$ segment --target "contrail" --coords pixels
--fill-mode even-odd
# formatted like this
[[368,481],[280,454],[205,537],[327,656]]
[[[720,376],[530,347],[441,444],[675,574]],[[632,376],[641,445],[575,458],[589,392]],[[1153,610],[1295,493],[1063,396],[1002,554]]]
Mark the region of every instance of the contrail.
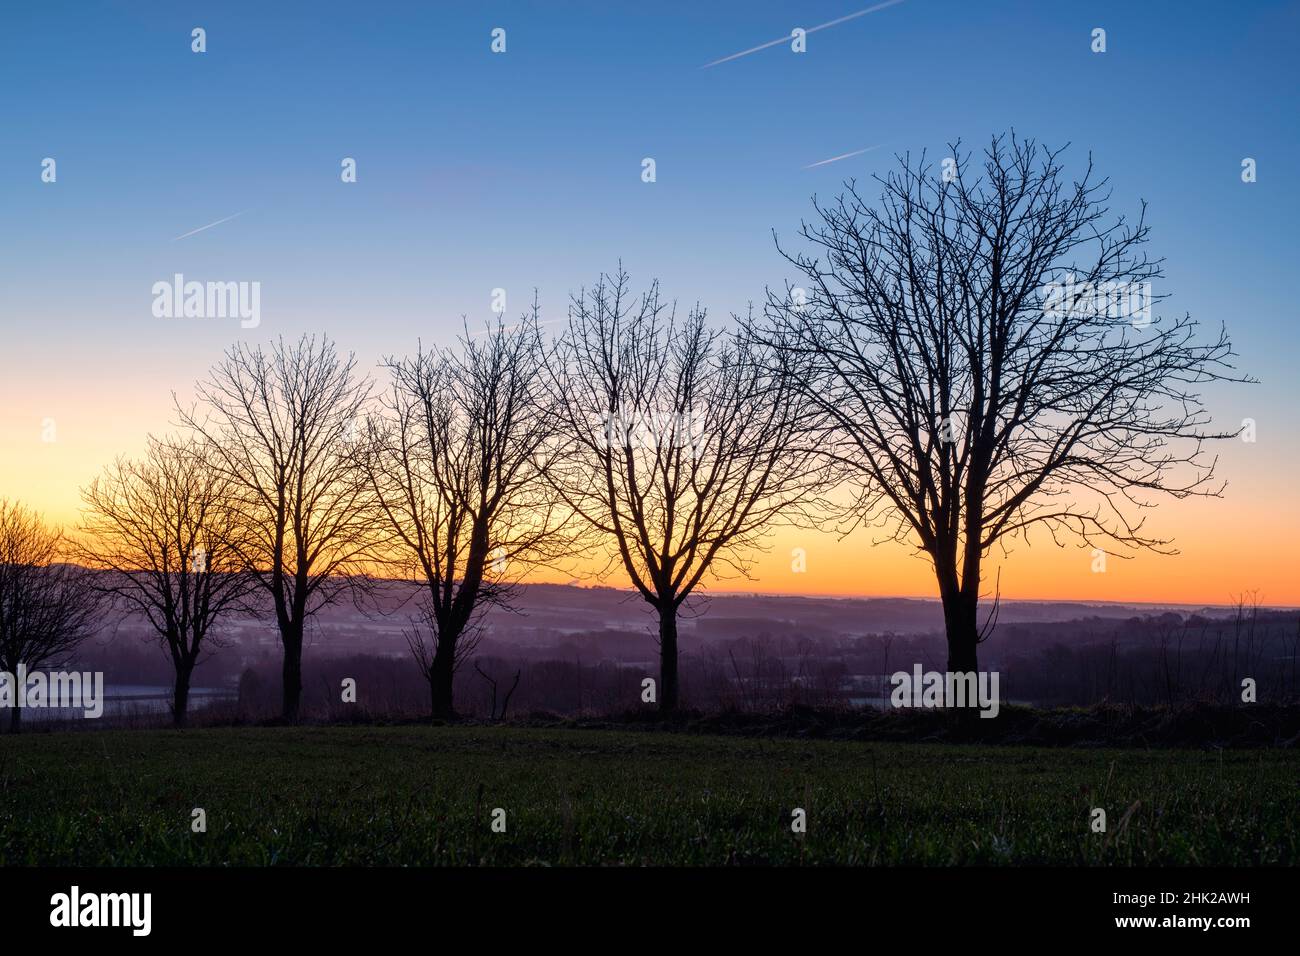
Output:
[[174,237],[172,241],[183,239],[238,217],[243,214],[244,210],[235,214],[205,225],[176,237]]
[[803,169],[810,169],[833,163],[837,161],[856,156],[878,149],[882,144],[879,144],[868,147],[836,156],[804,166]]
[[[904,2],[904,0],[886,0],[886,1],[865,9],[828,22],[820,25],[805,29],[805,34],[810,34]],[[774,40],[732,55],[727,56],[704,65],[699,69],[705,69],[790,41],[791,37],[787,35]]]

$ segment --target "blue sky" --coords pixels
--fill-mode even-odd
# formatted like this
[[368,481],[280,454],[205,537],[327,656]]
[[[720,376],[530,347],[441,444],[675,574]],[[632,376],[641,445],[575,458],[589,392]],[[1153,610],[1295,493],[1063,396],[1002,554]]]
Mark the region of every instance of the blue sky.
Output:
[[[1009,126],[1053,144],[1071,141],[1113,179],[1118,209],[1150,200],[1156,251],[1168,257],[1173,301],[1206,318],[1240,319],[1244,296],[1283,332],[1296,207],[1296,3],[1027,3],[912,0],[811,35],[805,55],[778,46],[702,71],[706,62],[867,6],[843,1],[799,4],[484,4],[46,3],[4,13],[1,174],[7,271],[7,304],[68,316],[89,334],[132,341],[132,321],[150,329],[139,286],[176,270],[262,279],[270,332],[312,326],[320,315],[365,314],[366,334],[405,333],[416,323],[453,327],[462,312],[485,312],[492,287],[506,287],[520,305],[534,285],[549,304],[621,256],[635,276],[659,275],[671,293],[725,314],[784,277],[769,231],[792,234],[813,193],[832,194],[842,179],[882,171],[896,150],[931,148],[959,136],[972,145]],[[38,163],[46,155],[60,162],[57,188],[42,188]],[[1243,155],[1260,160],[1260,182],[1245,187],[1237,176]],[[172,237],[239,211],[242,217],[178,243]],[[197,24],[208,30],[208,53],[192,54],[188,31]],[[870,145],[874,152],[811,170],[811,163]],[[343,156],[358,159],[358,184],[338,181]],[[490,54],[489,30],[507,29],[508,53]],[[1108,52],[1089,52],[1092,27],[1107,29]],[[642,157],[656,158],[658,182],[639,181]],[[1251,324],[1233,321],[1245,341]]]
[[[1214,405],[1228,422],[1253,414],[1270,458],[1298,465],[1295,302],[1300,3],[908,1],[811,34],[803,55],[782,44],[703,70],[703,64],[868,7],[866,0],[789,3],[192,3],[120,1],[7,5],[0,15],[0,392],[8,418],[0,449],[20,455],[28,420],[47,407],[76,422],[63,398],[100,396],[141,434],[167,421],[172,387],[184,392],[230,341],[325,330],[366,363],[455,333],[462,319],[486,320],[493,288],[505,287],[514,313],[539,289],[545,317],[560,318],[568,293],[621,259],[637,281],[659,276],[668,295],[725,317],[789,277],[771,234],[792,238],[814,195],[833,196],[844,179],[886,171],[896,151],[928,149],[938,158],[955,137],[974,147],[1007,128],[1057,146],[1069,141],[1077,164],[1091,151],[1100,172],[1112,178],[1117,212],[1149,201],[1153,253],[1167,258],[1167,307],[1228,328],[1259,387],[1226,389]],[[262,326],[252,331],[212,321],[161,323],[150,314],[151,284],[181,271],[189,278],[261,281]],[[340,182],[342,157],[358,160],[358,183]],[[1258,160],[1258,183],[1240,182],[1242,158]],[[57,159],[58,183],[40,182],[42,158]],[[874,151],[809,170],[809,164],[874,145]],[[207,29],[207,53],[191,53],[190,30]],[[492,28],[507,30],[507,53],[490,52]],[[1107,53],[1090,51],[1093,28],[1107,30]],[[657,182],[641,182],[642,158],[656,160]],[[116,424],[91,419],[79,426],[109,436]],[[179,241],[176,236],[237,213],[239,217]]]

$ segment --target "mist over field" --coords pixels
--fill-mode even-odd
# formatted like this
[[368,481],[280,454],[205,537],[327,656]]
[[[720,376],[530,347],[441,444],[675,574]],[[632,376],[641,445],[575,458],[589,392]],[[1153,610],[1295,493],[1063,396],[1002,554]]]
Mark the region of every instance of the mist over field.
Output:
[[[991,668],[1003,673],[1002,694],[1009,702],[1048,706],[1118,703],[1162,704],[1221,700],[1233,671],[1234,642],[1237,672],[1256,675],[1283,695],[1296,686],[1292,665],[1300,617],[1292,610],[1243,607],[1139,606],[1107,603],[1010,601],[1000,604],[996,636],[983,646]],[[685,701],[701,711],[758,710],[795,704],[829,708],[888,707],[890,673],[941,667],[944,657],[943,615],[937,601],[905,598],[832,598],[721,593],[688,604],[681,626]],[[641,678],[656,673],[658,651],[653,618],[634,594],[615,588],[535,583],[521,587],[510,608],[493,608],[485,615],[475,656],[456,676],[467,714],[486,715],[495,678],[502,697],[516,672],[522,675],[511,701],[511,713],[602,714],[638,709]],[[362,608],[348,601],[322,609],[311,634],[305,693],[319,716],[337,715],[335,690],[344,676],[359,680],[359,703],[370,713],[417,715],[427,707],[425,683],[406,642],[417,588],[387,581]],[[254,719],[274,714],[279,644],[273,621],[245,615],[230,617],[194,675],[195,711]],[[118,615],[78,650],[78,667],[106,672],[111,713],[165,713],[171,667],[139,616]]]

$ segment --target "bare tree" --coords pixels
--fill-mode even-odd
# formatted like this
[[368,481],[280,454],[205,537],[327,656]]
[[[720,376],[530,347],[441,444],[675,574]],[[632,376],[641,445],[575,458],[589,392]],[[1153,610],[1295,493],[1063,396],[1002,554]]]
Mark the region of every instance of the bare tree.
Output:
[[387,554],[424,588],[417,615],[407,633],[408,644],[429,684],[432,716],[442,719],[454,718],[453,680],[456,670],[471,655],[481,636],[480,617],[489,606],[508,606],[515,586],[529,569],[552,562],[566,553],[565,519],[544,478],[554,456],[554,419],[540,374],[548,355],[534,311],[515,326],[495,325],[476,335],[464,334],[458,348],[421,349],[415,357],[385,360],[393,384],[383,399],[384,413],[371,417],[360,460],[389,536]]
[[238,606],[249,590],[251,579],[243,570],[238,512],[227,506],[235,491],[230,476],[210,463],[215,452],[194,439],[162,440],[150,438],[145,456],[139,460],[120,458],[82,492],[86,509],[76,553],[82,563],[103,573],[96,576],[96,588],[127,610],[137,612],[147,620],[174,667],[173,720],[177,727],[186,724],[191,676],[203,652],[216,643],[212,630],[222,616]]
[[785,254],[808,286],[769,295],[765,335],[774,345],[813,362],[813,373],[801,383],[805,399],[823,409],[835,425],[823,447],[858,490],[853,519],[884,530],[885,538],[915,542],[933,563],[945,615],[950,671],[975,671],[978,645],[989,633],[996,613],[980,624],[981,562],[993,546],[1041,530],[1059,544],[1072,539],[1131,555],[1135,549],[1169,550],[1169,542],[1144,531],[1144,511],[1163,496],[1218,495],[1205,443],[1235,434],[1212,430],[1197,389],[1204,383],[1233,378],[1231,346],[1223,331],[1201,343],[1190,316],[1167,320],[1153,315],[1152,281],[1162,276],[1161,263],[1146,256],[1145,206],[1135,224],[1110,215],[1108,186],[1088,167],[1078,181],[1066,179],[1057,152],[1011,136],[995,136],[975,169],[957,146],[940,169],[901,156],[898,170],[876,180],[884,191],[878,205],[868,205],[851,181],[845,194],[801,228],[812,251]]
[[473,664],[476,671],[491,687],[491,696],[489,704],[489,719],[493,721],[504,720],[507,712],[510,700],[518,686],[522,671],[516,670],[511,686],[505,694],[499,712],[497,707],[498,693],[498,681],[483,670],[476,659]]
[[301,663],[306,624],[318,610],[363,586],[373,523],[367,483],[354,465],[353,451],[370,391],[370,383],[356,379],[354,356],[341,356],[328,338],[303,337],[293,344],[278,340],[269,352],[241,344],[232,347],[197,388],[198,407],[179,410],[182,422],[197,432],[214,451],[210,461],[227,479],[242,565],[272,602],[283,650],[283,718],[289,721],[298,718],[302,690]]
[[[39,515],[16,502],[0,499],[0,665],[7,674],[16,676],[20,665],[32,671],[43,666],[62,667],[76,647],[95,631],[99,601],[94,591],[87,586],[85,569],[66,562],[64,534],[44,524]],[[22,708],[13,706],[10,717],[10,732],[20,732]],[[24,692],[24,688],[12,687],[16,694]]]
[[655,285],[638,298],[630,291],[628,276],[622,270],[573,297],[558,360],[549,367],[567,446],[562,466],[551,471],[561,499],[610,545],[610,568],[620,564],[638,593],[658,614],[661,667],[658,703],[667,714],[678,707],[678,615],[683,602],[712,574],[748,574],[766,531],[779,519],[796,521],[815,504],[825,476],[811,452],[809,414],[794,385],[800,371],[791,357],[785,360],[742,335],[711,330],[698,306],[679,322]]

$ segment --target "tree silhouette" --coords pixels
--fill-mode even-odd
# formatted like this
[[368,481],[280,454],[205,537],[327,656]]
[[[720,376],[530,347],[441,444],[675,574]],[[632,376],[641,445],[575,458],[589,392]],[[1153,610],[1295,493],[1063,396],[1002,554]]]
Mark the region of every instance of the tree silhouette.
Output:
[[[15,675],[20,665],[32,671],[44,666],[63,667],[69,654],[95,630],[99,605],[98,595],[87,585],[85,569],[65,561],[66,540],[61,532],[44,524],[39,515],[16,502],[0,499],[0,665],[6,673]],[[10,715],[10,732],[20,732],[22,709],[14,705]],[[16,694],[25,689],[14,687]]]
[[418,614],[406,636],[411,650],[429,685],[433,717],[454,718],[453,681],[455,671],[472,653],[481,635],[477,622],[488,606],[506,606],[520,574],[565,554],[565,522],[544,478],[554,454],[554,421],[541,373],[547,354],[534,312],[512,328],[498,322],[481,334],[465,334],[457,349],[420,350],[414,358],[387,359],[392,385],[382,400],[384,413],[371,417],[359,457],[388,536],[386,554],[424,586]]
[[661,668],[658,704],[666,714],[678,708],[678,613],[711,571],[747,574],[765,531],[777,520],[796,521],[815,504],[825,477],[808,441],[811,422],[794,383],[802,370],[743,336],[710,329],[698,307],[680,321],[660,298],[657,283],[639,298],[630,293],[628,275],[621,270],[572,298],[568,327],[549,371],[566,441],[565,455],[549,475],[563,501],[611,547],[610,566],[620,564],[639,594],[658,613]]
[[1236,434],[1211,429],[1197,388],[1215,380],[1236,379],[1225,332],[1200,343],[1190,316],[1167,320],[1153,315],[1150,282],[1162,276],[1161,263],[1146,256],[1145,206],[1135,224],[1110,214],[1108,185],[1088,168],[1077,182],[1066,178],[1056,152],[1012,136],[995,136],[975,169],[958,148],[939,169],[901,156],[898,170],[877,179],[883,196],[873,207],[853,184],[801,229],[812,250],[785,254],[807,284],[770,295],[760,336],[785,352],[812,360],[812,374],[799,382],[804,399],[824,411],[832,423],[823,449],[857,490],[853,520],[884,529],[886,538],[916,542],[933,564],[946,622],[949,670],[975,671],[978,647],[994,620],[978,621],[982,561],[993,546],[1040,529],[1058,543],[1071,539],[1120,549],[1168,549],[1169,542],[1144,531],[1144,511],[1163,496],[1217,495],[1205,443]]
[[238,512],[228,506],[234,490],[231,478],[210,463],[216,453],[194,439],[161,440],[150,437],[145,455],[139,460],[120,458],[82,492],[85,510],[76,556],[88,567],[104,572],[95,576],[95,589],[110,595],[120,605],[144,615],[174,667],[173,720],[177,727],[186,724],[191,675],[203,652],[216,644],[211,631],[221,616],[238,606],[248,592],[252,579],[243,570]]
[[211,463],[228,481],[228,499],[243,567],[271,600],[284,653],[282,675],[284,720],[297,720],[301,696],[301,662],[305,625],[318,610],[368,582],[363,573],[373,540],[374,514],[365,479],[354,466],[353,449],[361,430],[370,384],[356,380],[354,356],[341,357],[329,338],[303,337],[290,345],[279,339],[268,352],[241,344],[232,346],[197,389],[197,407],[178,409],[182,422],[201,435],[212,452]]

